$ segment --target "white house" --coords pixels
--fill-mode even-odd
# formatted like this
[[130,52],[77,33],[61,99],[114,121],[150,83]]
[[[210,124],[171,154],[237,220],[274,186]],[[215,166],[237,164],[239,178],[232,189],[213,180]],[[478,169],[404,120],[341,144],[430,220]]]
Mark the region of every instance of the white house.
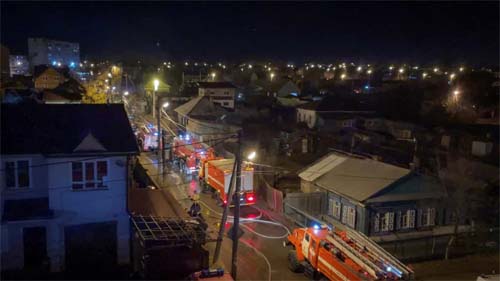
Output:
[[200,96],[205,96],[209,97],[212,102],[220,105],[226,108],[234,109],[234,103],[235,99],[236,87],[232,83],[228,82],[200,82],[198,92]]
[[2,270],[38,269],[45,267],[54,272],[63,271],[83,276],[87,273],[98,274],[112,270],[118,265],[130,263],[130,225],[127,207],[127,187],[129,183],[131,161],[139,151],[125,111],[122,105],[45,104],[33,105],[23,104],[19,105],[2,105],[1,117],[1,202],[1,244]]

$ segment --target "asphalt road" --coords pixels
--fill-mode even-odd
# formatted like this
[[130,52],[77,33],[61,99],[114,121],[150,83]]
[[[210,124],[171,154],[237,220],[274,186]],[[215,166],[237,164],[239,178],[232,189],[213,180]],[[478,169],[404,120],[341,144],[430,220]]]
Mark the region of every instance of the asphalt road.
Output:
[[[279,224],[282,222],[270,220],[269,211],[261,207],[242,206],[241,210],[242,218],[258,219],[270,222],[246,221],[242,223],[243,236],[239,239],[238,256],[238,279],[243,280],[306,280],[305,275],[293,273],[287,268],[287,254],[290,249],[282,247],[282,242],[287,234],[287,227]],[[165,175],[157,178],[163,188],[157,193],[163,193],[167,191],[187,210],[192,204],[190,197],[195,191],[200,192],[202,214],[208,223],[211,235],[216,235],[218,229],[223,208],[217,205],[211,194],[202,192],[196,176],[192,177],[179,172],[175,167],[167,167]],[[217,265],[223,267],[229,272],[231,268],[232,240],[226,235],[232,223],[232,212],[225,227],[225,233],[221,249],[221,255]],[[150,174],[158,175],[156,161],[151,154],[146,154],[152,158],[142,156],[141,162],[149,161],[149,165],[146,166]],[[216,242],[206,244],[210,252],[212,261]],[[270,214],[275,220],[280,214]]]

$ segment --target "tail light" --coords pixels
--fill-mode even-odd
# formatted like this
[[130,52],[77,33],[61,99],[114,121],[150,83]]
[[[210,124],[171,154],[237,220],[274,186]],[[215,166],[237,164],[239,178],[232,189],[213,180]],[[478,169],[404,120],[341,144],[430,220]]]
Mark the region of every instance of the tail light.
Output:
[[225,198],[223,202],[225,206],[226,203],[227,205],[227,200]]
[[246,201],[250,203],[251,203],[255,202],[255,198],[254,193],[246,193]]

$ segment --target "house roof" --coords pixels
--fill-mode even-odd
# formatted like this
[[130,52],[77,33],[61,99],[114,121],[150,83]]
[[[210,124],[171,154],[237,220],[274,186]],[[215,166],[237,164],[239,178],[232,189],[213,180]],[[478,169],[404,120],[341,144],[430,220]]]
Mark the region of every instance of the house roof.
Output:
[[12,104],[1,106],[1,154],[65,154],[138,153],[138,147],[123,105],[119,104],[36,104],[32,105],[22,104],[18,105]]
[[374,109],[373,105],[367,101],[362,99],[350,97],[332,96],[327,96],[320,101],[315,101],[311,102],[298,106],[298,108],[312,110],[320,112],[337,111],[357,112],[362,112],[373,111]]
[[64,67],[62,68],[55,68],[50,66],[44,65],[38,65],[34,67],[34,76],[32,76],[36,79],[37,78],[48,70],[51,69],[53,70],[64,77],[69,77],[69,69]]
[[199,118],[211,120],[226,113],[226,110],[210,101],[209,97],[205,96],[198,96],[183,104],[176,108],[175,111],[179,114],[185,116],[192,116],[190,117],[198,116]]
[[213,88],[211,89],[220,88],[236,88],[232,83],[224,81],[219,81],[221,82],[200,82],[198,83],[200,88]]
[[361,202],[371,197],[396,182],[410,174],[410,170],[370,159],[358,158],[331,153],[299,174],[302,179],[308,181],[314,181],[316,185],[328,190],[338,193]]

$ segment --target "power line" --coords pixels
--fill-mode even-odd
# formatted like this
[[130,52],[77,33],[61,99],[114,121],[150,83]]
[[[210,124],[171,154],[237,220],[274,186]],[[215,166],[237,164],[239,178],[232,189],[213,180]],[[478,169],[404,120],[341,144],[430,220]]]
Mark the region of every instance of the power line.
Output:
[[[63,164],[75,162],[89,161],[92,160],[103,159],[108,158],[113,156],[108,155],[106,156],[98,156],[84,159],[74,160],[69,160],[56,162],[40,164],[32,165],[27,166],[27,168],[32,168],[49,166]],[[172,145],[168,147],[164,148],[164,150],[186,146],[194,144],[202,143],[204,142],[191,142],[193,143],[178,145]],[[213,141],[221,141],[229,139],[236,137],[237,136],[231,136],[229,137],[220,138],[216,139],[213,139]],[[156,151],[148,151],[146,152],[142,152],[145,153],[156,153]],[[7,170],[5,169],[1,169],[0,172],[4,172]],[[19,161],[13,159],[12,162]],[[6,162],[10,162],[8,161],[3,161]]]

